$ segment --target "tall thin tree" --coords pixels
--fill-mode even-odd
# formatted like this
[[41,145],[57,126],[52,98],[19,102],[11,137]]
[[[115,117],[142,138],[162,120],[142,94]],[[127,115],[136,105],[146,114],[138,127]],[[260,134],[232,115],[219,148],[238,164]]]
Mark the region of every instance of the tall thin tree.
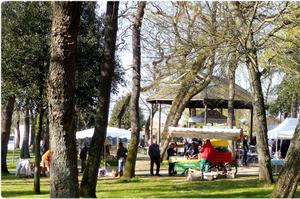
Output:
[[124,178],[131,178],[135,176],[135,167],[138,147],[140,135],[139,106],[140,87],[141,71],[140,72],[141,64],[141,32],[142,22],[144,14],[144,10],[146,5],[146,1],[139,1],[138,4],[136,13],[135,18],[133,22],[132,37],[133,60],[132,83],[132,91],[130,105],[131,130],[131,135],[130,144],[125,166]]
[[15,102],[15,95],[10,95],[7,100],[5,104],[1,109],[2,109],[1,112],[1,173],[4,174],[9,173],[7,166],[7,157],[8,145],[10,134],[11,126],[12,122],[12,118]]
[[112,77],[114,72],[115,66],[115,58],[116,42],[118,23],[118,14],[119,2],[115,1],[108,1],[107,4],[106,16],[105,20],[104,47],[104,53],[105,57],[103,65],[101,66],[100,83],[99,93],[96,114],[96,118],[95,129],[94,134],[92,138],[88,155],[87,165],[84,171],[83,178],[80,187],[80,195],[84,197],[96,197],[97,174],[99,169],[101,152],[103,151],[107,128],[108,120],[110,97]]
[[75,72],[76,58],[77,36],[79,27],[81,8],[81,2],[53,2],[53,9],[52,35],[51,40],[51,55],[49,72],[48,87],[49,126],[50,144],[51,155],[50,176],[50,198],[69,198],[67,197],[75,198],[79,197],[78,184],[78,179],[77,160],[74,115],[75,115],[74,104]]

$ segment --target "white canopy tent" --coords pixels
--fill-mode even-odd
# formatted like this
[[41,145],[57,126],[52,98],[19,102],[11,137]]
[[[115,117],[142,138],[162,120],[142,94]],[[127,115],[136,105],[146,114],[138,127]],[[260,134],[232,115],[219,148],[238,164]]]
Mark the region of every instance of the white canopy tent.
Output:
[[[125,138],[130,139],[131,135],[131,131],[123,129],[112,127],[107,127],[107,135],[105,136],[110,137],[108,136],[114,137]],[[88,129],[76,132],[76,139],[91,138],[93,136],[94,132],[94,128],[89,128],[91,129]]]
[[268,139],[282,139],[291,140],[294,134],[294,132],[298,123],[298,119],[296,118],[286,118],[283,122],[273,129],[269,131],[268,132]]
[[187,128],[173,127],[169,127],[169,135],[172,137],[176,137],[195,138],[212,139],[214,138],[231,140],[235,140],[239,138],[240,138],[241,133],[241,129],[215,128]]

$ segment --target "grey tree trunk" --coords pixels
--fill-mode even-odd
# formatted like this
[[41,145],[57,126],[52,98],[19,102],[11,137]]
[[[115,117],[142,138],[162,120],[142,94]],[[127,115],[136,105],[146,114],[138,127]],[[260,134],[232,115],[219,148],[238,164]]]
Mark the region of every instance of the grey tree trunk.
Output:
[[30,117],[29,110],[30,109],[26,108],[24,121],[25,125],[25,130],[23,136],[21,149],[20,153],[20,157],[23,159],[24,158],[30,158],[29,145],[29,141],[30,125]]
[[7,166],[7,157],[8,145],[10,134],[12,121],[12,117],[15,103],[15,97],[16,96],[13,95],[9,96],[7,101],[3,107],[0,109],[2,109],[1,116],[1,172],[2,174],[6,174],[9,173]]
[[76,58],[77,36],[79,27],[81,8],[81,2],[53,2],[52,36],[51,39],[51,55],[49,72],[48,87],[49,126],[50,144],[51,153],[50,170],[50,198],[75,198],[79,197],[78,184],[77,156],[74,114],[75,116],[74,104],[75,72]]
[[17,122],[16,126],[15,141],[15,148],[20,148],[20,112],[18,109],[17,114]]
[[[255,117],[254,118],[257,125],[258,129],[256,133],[258,157],[260,169],[259,170],[259,180],[268,183],[272,183],[274,182],[272,174],[271,165],[271,159],[269,153],[267,139],[267,125],[265,107],[264,102],[264,98],[261,85],[261,75],[259,69],[257,55],[257,50],[255,44],[251,27],[252,21],[248,26],[246,18],[243,13],[240,7],[240,2],[228,2],[228,7],[231,12],[234,19],[241,47],[243,48],[246,56],[246,63],[248,68],[248,72],[250,77],[250,82],[253,94],[253,104],[252,102]],[[255,8],[252,9],[256,10]]]
[[137,154],[140,135],[139,114],[139,104],[140,88],[141,70],[140,72],[141,64],[141,41],[140,43],[141,37],[141,33],[142,22],[144,14],[144,10],[146,5],[146,1],[139,1],[138,4],[136,13],[135,18],[133,23],[132,36],[133,61],[132,82],[132,89],[130,105],[131,130],[131,136],[129,149],[128,154],[126,161],[124,174],[124,178],[131,178],[135,176],[135,167]]
[[295,196],[295,194],[300,178],[300,124],[300,119],[299,117],[297,128],[296,126],[295,132],[287,153],[283,167],[279,175],[277,182],[271,195],[272,198],[291,198]]
[[105,57],[103,65],[101,66],[100,83],[98,102],[97,106],[96,115],[95,131],[91,141],[87,162],[86,168],[84,171],[82,181],[80,187],[80,195],[84,197],[96,197],[97,174],[98,172],[100,161],[100,156],[104,149],[104,144],[106,136],[107,127],[109,110],[110,97],[112,77],[114,72],[115,64],[116,37],[118,25],[118,14],[119,2],[115,1],[116,2],[108,1],[107,4],[106,16],[105,20],[104,45],[104,51]]
[[151,125],[151,121],[153,121],[154,116],[158,109],[158,105],[156,104],[155,104],[152,111],[151,116],[150,114],[146,122],[145,127],[145,144],[147,145],[150,139],[151,141],[152,139],[150,132]]
[[256,123],[258,127],[256,133],[257,146],[259,165],[259,179],[267,183],[272,183],[274,182],[272,174],[271,160],[268,148],[267,131],[267,124],[263,93],[261,85],[261,75],[258,67],[256,51],[254,50],[250,52],[247,58],[247,64],[250,77],[250,83],[252,88],[253,94],[254,99],[252,104],[255,117],[254,118]]
[[168,114],[162,134],[162,140],[164,140],[164,142],[161,151],[161,161],[163,161],[164,157],[170,141],[170,138],[168,134],[168,127],[171,126],[177,126],[182,114],[190,99],[198,93],[200,92],[210,83],[213,70],[214,66],[214,51],[212,51],[209,58],[207,63],[208,67],[208,72],[205,78],[200,81],[196,78],[199,71],[201,67],[204,63],[206,59],[203,59],[201,64],[199,63],[200,68],[196,69],[197,70],[186,75],[184,80],[181,83],[181,84],[180,88],[175,97],[172,103],[172,105]]
[[229,128],[233,128],[234,124],[234,105],[235,87],[235,73],[237,65],[237,55],[234,53],[232,56],[231,60],[229,64],[228,71],[229,88],[228,105],[228,114],[227,123]]
[[36,194],[40,194],[40,172],[41,174],[40,167],[41,158],[40,149],[40,145],[41,137],[43,126],[43,118],[45,111],[45,109],[44,108],[40,108],[39,112],[36,116],[35,129],[36,127],[35,146],[35,158],[34,177],[34,193]]
[[30,139],[30,146],[32,146],[32,152],[35,153],[35,118],[32,108],[30,108],[30,121],[31,127],[30,136],[31,134]]

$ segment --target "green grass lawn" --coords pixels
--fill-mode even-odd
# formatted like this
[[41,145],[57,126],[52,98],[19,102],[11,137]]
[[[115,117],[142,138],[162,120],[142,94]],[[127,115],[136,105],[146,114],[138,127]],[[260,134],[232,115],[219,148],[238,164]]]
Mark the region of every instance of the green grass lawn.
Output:
[[[128,182],[125,182],[119,179],[106,177],[98,180],[97,187],[97,197],[102,198],[126,198],[130,197],[139,198],[196,198],[204,197],[209,198],[216,198],[220,197],[225,198],[229,197],[252,198],[268,198],[273,188],[274,187],[261,184],[256,176],[248,177],[239,177],[235,179],[220,179],[212,181],[195,181],[191,182],[187,181],[185,177],[181,176],[175,177],[169,177],[165,176],[161,177],[140,176]],[[28,198],[49,198],[49,177],[41,177],[41,194],[37,195],[33,194],[33,178],[21,178],[12,174],[1,176],[1,197]],[[14,156],[15,162],[9,161],[13,159],[13,153],[11,150],[8,154],[8,165],[9,171],[15,171],[15,163],[19,158],[19,150],[16,150]],[[296,197],[300,198],[300,185],[297,190]],[[31,158],[33,162],[33,155],[31,152]],[[162,166],[167,168],[167,163]],[[82,180],[80,176],[78,180]]]
[[[97,185],[97,198],[126,198],[130,197],[139,198],[153,197],[158,198],[197,198],[204,197],[208,198],[229,197],[252,198],[265,198],[269,196],[274,186],[269,186],[259,183],[257,177],[239,177],[235,179],[226,179],[210,181],[195,181],[191,182],[187,181],[185,177],[152,177],[138,177],[129,182],[114,178],[107,178],[99,179]],[[41,178],[41,194],[37,195],[33,194],[33,178],[20,178],[13,175],[2,176],[2,197],[33,198],[42,198],[49,197],[49,178],[45,177]],[[296,197],[300,197],[300,186],[297,191]]]

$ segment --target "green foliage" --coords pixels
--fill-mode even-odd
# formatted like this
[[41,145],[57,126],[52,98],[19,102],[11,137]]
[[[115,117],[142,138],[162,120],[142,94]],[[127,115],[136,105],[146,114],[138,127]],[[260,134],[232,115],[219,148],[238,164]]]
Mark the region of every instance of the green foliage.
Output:
[[[94,126],[95,121],[94,119],[96,104],[97,103],[100,84],[100,69],[104,59],[104,21],[103,16],[97,16],[96,11],[97,7],[96,2],[83,2],[83,10],[81,16],[80,28],[79,32],[78,41],[78,55],[76,75],[76,88],[75,92],[76,100],[76,106],[79,111],[80,109],[81,122],[87,123],[87,127]],[[115,72],[113,79],[112,92],[117,94],[117,84],[124,84],[124,80],[122,78],[124,72],[120,65],[118,61],[117,62]]]
[[22,106],[28,103],[30,98],[31,103],[37,102],[41,100],[39,91],[41,87],[45,87],[47,74],[49,63],[49,52],[51,21],[51,15],[50,2],[6,2],[2,4],[2,36],[1,40],[2,46],[2,97],[5,99],[8,95],[15,94],[19,101],[19,106]]
[[[126,96],[122,96],[124,97],[120,97],[114,106],[112,110],[111,115],[109,122],[110,127],[111,126],[118,127],[118,116],[122,108],[122,107],[126,100]],[[125,112],[121,120],[121,128],[127,129],[131,128],[130,110],[128,105],[126,108]],[[139,112],[140,117],[139,119],[140,125],[140,129],[145,123],[144,116],[140,107]]]
[[270,103],[269,107],[269,111],[271,115],[276,116],[280,113],[289,113],[293,102],[293,100],[294,96],[299,102],[300,92],[300,81],[299,81],[294,77],[290,75],[285,78],[277,88],[276,92],[278,97],[275,101]]

